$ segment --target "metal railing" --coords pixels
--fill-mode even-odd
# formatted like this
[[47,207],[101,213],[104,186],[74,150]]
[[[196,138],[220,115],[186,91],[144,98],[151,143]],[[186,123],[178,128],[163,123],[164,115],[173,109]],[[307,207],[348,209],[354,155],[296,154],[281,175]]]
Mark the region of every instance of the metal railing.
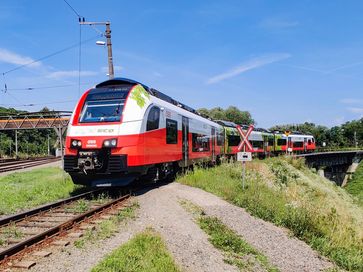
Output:
[[0,116],[0,130],[8,130],[31,129],[35,129],[58,128],[62,128],[67,127],[71,116],[72,112],[68,111],[52,111],[48,112],[44,112],[24,113],[13,115],[4,116]]

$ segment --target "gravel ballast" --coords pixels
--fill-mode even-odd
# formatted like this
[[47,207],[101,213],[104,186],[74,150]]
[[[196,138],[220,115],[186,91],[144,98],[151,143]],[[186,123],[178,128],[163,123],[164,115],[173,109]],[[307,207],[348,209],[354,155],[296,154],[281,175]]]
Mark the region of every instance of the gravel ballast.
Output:
[[151,227],[162,235],[170,252],[182,269],[186,271],[238,271],[238,269],[225,263],[222,254],[209,243],[208,237],[193,220],[193,216],[183,209],[180,204],[180,200],[185,199],[190,201],[201,207],[208,215],[217,217],[226,225],[241,235],[244,239],[268,258],[270,263],[276,266],[282,271],[319,271],[333,266],[303,242],[289,236],[288,231],[251,216],[243,209],[232,205],[214,195],[198,189],[176,183],[172,183],[152,190],[147,190],[135,197],[140,205],[136,219],[128,221],[127,225],[121,225],[119,231],[111,238],[86,245],[85,249],[79,249],[73,246],[66,247],[62,250],[57,250],[49,257],[44,259],[31,269],[31,271],[88,271],[105,257],[109,253],[127,241],[137,233],[143,231],[146,227]]

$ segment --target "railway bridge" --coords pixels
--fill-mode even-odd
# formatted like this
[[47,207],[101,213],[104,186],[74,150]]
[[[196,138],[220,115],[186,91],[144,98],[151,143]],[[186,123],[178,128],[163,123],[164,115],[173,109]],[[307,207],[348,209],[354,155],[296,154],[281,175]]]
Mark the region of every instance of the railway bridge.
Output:
[[15,130],[15,146],[16,158],[18,155],[18,146],[17,131],[27,129],[54,129],[57,134],[61,152],[63,158],[63,136],[65,132],[69,122],[72,112],[68,111],[50,111],[48,112],[36,112],[28,113],[30,112],[21,113],[14,115],[0,116],[0,131],[4,131]]
[[346,151],[324,152],[313,153],[297,155],[297,157],[305,158],[306,163],[309,167],[317,169],[320,174],[321,175],[336,183],[336,184],[340,186],[344,186],[347,182],[349,178],[355,171],[359,163],[363,158],[363,150],[356,150],[352,151]]

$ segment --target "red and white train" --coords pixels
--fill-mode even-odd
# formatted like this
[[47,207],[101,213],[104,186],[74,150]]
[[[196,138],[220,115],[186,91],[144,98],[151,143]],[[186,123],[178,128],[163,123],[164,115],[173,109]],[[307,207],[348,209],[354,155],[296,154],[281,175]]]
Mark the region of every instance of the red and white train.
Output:
[[215,162],[219,159],[223,152],[224,141],[222,141],[223,127],[219,124],[198,115],[196,111],[158,91],[133,80],[117,78],[99,84],[85,93],[81,98],[75,109],[69,125],[66,140],[64,163],[64,168],[71,176],[74,182],[91,186],[110,185],[122,185],[142,176],[156,179],[163,178],[173,174],[180,167],[186,167],[200,160]]
[[[146,178],[156,180],[171,177],[181,168],[187,167],[201,161],[213,164],[219,162],[222,156],[231,156],[236,154],[240,136],[235,135],[234,124],[229,122],[228,125],[202,117],[193,109],[154,89],[148,87],[136,81],[123,78],[116,78],[100,83],[83,94],[74,111],[69,124],[66,140],[64,162],[64,170],[68,172],[75,183],[90,186],[114,186],[125,185],[136,179]],[[284,150],[275,146],[280,136],[274,136],[273,142],[269,148],[269,137],[259,137],[257,131],[250,135],[266,141],[262,143],[262,151],[269,152]]]

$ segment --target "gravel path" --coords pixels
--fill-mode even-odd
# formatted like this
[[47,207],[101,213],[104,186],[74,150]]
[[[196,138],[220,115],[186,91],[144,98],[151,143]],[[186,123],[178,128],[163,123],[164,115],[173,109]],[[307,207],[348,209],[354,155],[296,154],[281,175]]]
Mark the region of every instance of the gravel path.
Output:
[[182,199],[186,199],[202,207],[208,215],[218,216],[224,223],[237,232],[248,242],[266,255],[271,263],[275,265],[282,271],[318,271],[330,267],[330,263],[320,258],[314,251],[301,241],[290,237],[286,231],[256,218],[252,217],[242,209],[232,205],[211,194],[198,189],[174,183],[142,193],[136,198],[140,205],[137,218],[120,227],[120,231],[113,237],[95,244],[87,245],[85,249],[79,249],[69,246],[62,251],[58,250],[31,269],[31,271],[88,271],[101,260],[111,251],[127,241],[135,234],[143,230],[147,227],[152,227],[163,236],[168,248],[178,264],[186,271],[237,271],[237,269],[223,262],[223,255],[208,242],[208,237],[194,222],[191,215],[182,208],[178,202]]

